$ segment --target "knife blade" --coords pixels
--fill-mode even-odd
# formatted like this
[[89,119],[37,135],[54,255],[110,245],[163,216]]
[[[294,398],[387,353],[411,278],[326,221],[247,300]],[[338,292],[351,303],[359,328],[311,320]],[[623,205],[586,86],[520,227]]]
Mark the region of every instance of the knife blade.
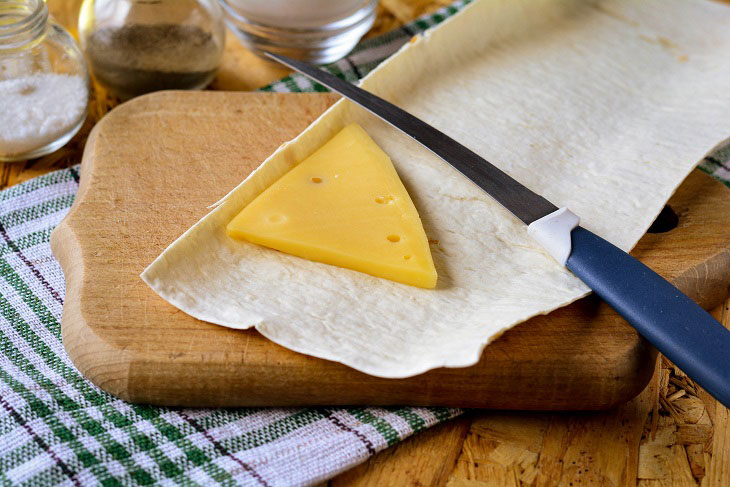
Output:
[[294,60],[278,54],[265,53],[270,57],[336,91],[374,114],[422,144],[473,182],[479,186],[509,211],[525,223],[529,224],[559,209],[543,197],[533,192],[472,151],[445,134],[398,107],[332,75],[304,62]]
[[580,219],[567,208],[560,208],[529,189],[480,156],[430,125],[384,99],[304,62],[267,52],[267,56],[339,93],[414,139],[460,172],[528,226],[526,231],[560,263],[572,272],[630,323],[647,340],[726,407],[730,407],[730,331],[670,283],[630,255],[599,236],[578,225]]

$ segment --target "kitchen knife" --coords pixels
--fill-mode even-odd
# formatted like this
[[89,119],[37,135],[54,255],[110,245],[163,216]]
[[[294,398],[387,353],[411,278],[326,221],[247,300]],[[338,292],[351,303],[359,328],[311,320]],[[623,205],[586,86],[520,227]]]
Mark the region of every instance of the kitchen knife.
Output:
[[414,139],[459,171],[527,225],[527,230],[555,259],[578,277],[622,316],[662,353],[726,407],[730,407],[730,331],[679,290],[649,268],[609,242],[578,225],[580,219],[566,208],[560,208],[524,186],[478,155],[428,124],[387,101],[315,67],[277,54],[265,53],[271,58],[326,86],[364,108]]

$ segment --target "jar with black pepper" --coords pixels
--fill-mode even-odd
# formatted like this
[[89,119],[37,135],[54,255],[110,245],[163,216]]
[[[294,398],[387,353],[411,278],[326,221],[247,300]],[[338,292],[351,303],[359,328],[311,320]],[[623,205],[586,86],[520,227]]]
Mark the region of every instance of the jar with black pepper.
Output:
[[84,0],[79,18],[79,31],[81,44],[96,80],[123,100],[149,92],[166,89],[201,89],[208,85],[215,75],[223,53],[225,33],[220,7],[215,0]]

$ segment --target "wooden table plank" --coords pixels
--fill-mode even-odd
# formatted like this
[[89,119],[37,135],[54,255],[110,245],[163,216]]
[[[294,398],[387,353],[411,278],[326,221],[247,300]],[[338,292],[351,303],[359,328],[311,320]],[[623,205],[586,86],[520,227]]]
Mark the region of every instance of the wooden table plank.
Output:
[[[712,445],[712,460],[709,465],[706,485],[716,487],[730,485],[730,411],[715,401],[714,416],[714,433]],[[728,300],[722,310],[722,323],[728,328],[730,328],[730,300]]]
[[371,460],[337,477],[330,482],[331,487],[378,487],[384,485],[412,485],[417,486],[444,485],[452,472],[471,424],[471,418],[466,416],[436,426],[415,436],[397,447],[389,449],[377,455]]

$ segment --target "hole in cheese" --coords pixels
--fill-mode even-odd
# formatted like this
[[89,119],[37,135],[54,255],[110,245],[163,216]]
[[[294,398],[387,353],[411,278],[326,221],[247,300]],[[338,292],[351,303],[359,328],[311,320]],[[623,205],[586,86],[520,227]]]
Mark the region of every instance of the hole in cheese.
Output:
[[400,241],[400,236],[396,235],[388,235],[387,238],[390,242],[396,243]]
[[320,183],[322,182],[322,178],[318,177],[312,177],[311,180],[314,183]]
[[287,220],[286,216],[285,216],[281,214],[272,214],[267,217],[267,221],[270,223],[275,224],[283,223]]

